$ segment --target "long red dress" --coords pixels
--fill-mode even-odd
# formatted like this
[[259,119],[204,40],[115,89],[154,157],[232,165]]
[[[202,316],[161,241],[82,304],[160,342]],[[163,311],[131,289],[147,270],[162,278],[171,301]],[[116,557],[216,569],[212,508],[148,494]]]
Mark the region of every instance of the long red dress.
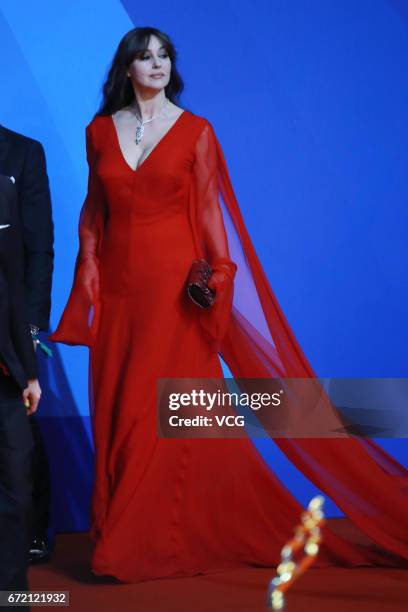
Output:
[[[272,472],[249,438],[221,439],[159,439],[156,429],[156,379],[160,377],[223,377],[219,353],[236,377],[315,377],[289,327],[264,274],[245,227],[227,171],[225,158],[209,120],[185,110],[135,171],[123,157],[112,116],[97,116],[87,128],[89,185],[79,224],[80,247],[71,294],[53,341],[90,346],[91,408],[96,456],[95,486],[92,503],[91,533],[95,543],[91,566],[95,574],[108,574],[128,582],[171,576],[187,576],[245,564],[275,566],[279,561],[281,547],[291,535],[303,509]],[[344,439],[275,439],[279,446],[303,473],[331,498],[378,547],[369,549],[346,541],[326,528],[325,537],[316,565],[382,563],[388,553],[394,566],[408,558],[407,508],[407,471],[370,440]],[[186,298],[185,283],[193,259],[205,255],[216,270],[225,272],[218,284],[216,304],[210,309],[203,311]]]

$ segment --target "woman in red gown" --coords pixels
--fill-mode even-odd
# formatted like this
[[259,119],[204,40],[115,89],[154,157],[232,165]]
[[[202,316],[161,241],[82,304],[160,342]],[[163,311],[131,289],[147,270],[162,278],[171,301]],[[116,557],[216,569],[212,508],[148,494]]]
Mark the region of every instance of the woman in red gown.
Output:
[[[249,438],[221,439],[169,439],[157,437],[156,380],[162,377],[223,378],[220,353],[235,377],[315,377],[288,325],[265,276],[248,235],[231,184],[222,151],[210,121],[174,104],[183,85],[175,65],[175,50],[167,35],[153,28],[135,28],[120,42],[105,86],[102,107],[86,129],[89,186],[79,223],[80,246],[71,293],[53,341],[90,346],[91,410],[96,456],[95,486],[92,499],[91,532],[95,545],[92,560],[92,572],[130,582],[163,577],[193,575],[246,564],[274,566],[303,509],[274,475]],[[369,548],[354,544],[326,529],[325,542],[316,564],[371,564],[391,558],[394,566],[408,558],[406,478],[406,470],[371,441],[352,439],[280,439],[275,441],[297,467],[331,498],[377,546]],[[185,287],[191,263],[204,256],[215,270],[208,284],[217,291],[215,305],[203,311],[187,298]],[[142,117],[144,132],[137,131]]]

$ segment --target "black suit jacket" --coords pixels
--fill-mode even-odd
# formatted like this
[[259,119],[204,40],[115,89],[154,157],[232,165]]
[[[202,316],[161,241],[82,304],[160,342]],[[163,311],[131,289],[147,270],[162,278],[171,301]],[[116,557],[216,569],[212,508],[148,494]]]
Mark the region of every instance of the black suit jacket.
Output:
[[30,332],[25,313],[24,284],[24,249],[17,205],[17,192],[16,188],[7,176],[0,175],[0,361],[4,363],[17,384],[23,390],[27,385],[27,380],[37,378],[35,354]]
[[17,204],[23,232],[24,254],[25,294],[26,313],[28,321],[44,330],[49,329],[49,322],[51,303],[51,288],[54,252],[53,247],[53,225],[49,187],[44,150],[39,142],[8,129],[0,125],[0,174],[14,178],[17,192]]

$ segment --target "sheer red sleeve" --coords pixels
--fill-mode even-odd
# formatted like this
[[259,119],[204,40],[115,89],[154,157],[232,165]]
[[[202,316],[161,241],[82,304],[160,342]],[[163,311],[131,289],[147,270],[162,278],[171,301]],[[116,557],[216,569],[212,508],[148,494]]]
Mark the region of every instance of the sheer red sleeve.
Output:
[[[317,378],[290,326],[270,285],[249,234],[236,197],[222,149],[209,121],[205,119],[205,125],[197,141],[193,184],[192,221],[197,224],[197,251],[216,265],[221,264],[226,273],[230,270],[229,288],[236,264],[236,272],[231,292],[217,304],[221,311],[209,309],[203,312],[201,322],[214,338],[219,340],[219,352],[239,386],[247,379],[268,378],[309,379]],[[407,513],[407,470],[370,439],[361,439],[346,435],[341,437],[319,438],[295,438],[275,437],[274,442],[298,469],[337,504],[361,531],[387,550],[408,559],[408,533],[403,518]],[[328,552],[351,563],[374,558],[375,554],[369,548],[365,550],[340,538],[327,528],[325,545]],[[341,430],[343,423],[341,412],[328,400],[322,402],[318,415]],[[312,388],[324,398],[324,390],[316,379]],[[299,398],[298,411],[304,406],[303,398]],[[249,176],[248,181],[257,179]]]
[[195,147],[195,155],[192,176],[192,188],[194,196],[195,215],[198,231],[199,249],[200,255],[207,259],[213,270],[213,274],[208,284],[217,293],[214,305],[200,313],[200,322],[214,350],[219,350],[221,341],[226,332],[230,318],[233,297],[234,279],[237,269],[237,265],[230,257],[227,235],[218,197],[219,192],[218,173],[219,163],[215,136],[211,124],[207,123],[198,138]]
[[76,261],[73,283],[69,298],[56,331],[50,336],[51,340],[72,345],[81,345],[92,346],[96,336],[99,316],[99,258],[103,237],[106,212],[104,193],[96,171],[97,149],[97,142],[94,123],[92,122],[86,127],[86,146],[89,169],[87,194],[81,210],[79,222],[79,250]]

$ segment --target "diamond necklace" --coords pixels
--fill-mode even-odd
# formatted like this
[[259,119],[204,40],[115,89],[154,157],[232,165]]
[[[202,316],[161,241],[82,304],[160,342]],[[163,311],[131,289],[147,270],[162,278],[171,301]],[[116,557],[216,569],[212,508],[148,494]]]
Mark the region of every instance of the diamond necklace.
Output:
[[147,120],[144,120],[140,119],[136,114],[136,118],[140,123],[140,124],[136,129],[136,133],[135,140],[136,144],[139,144],[143,136],[144,130],[144,125],[152,121],[156,118],[161,114],[165,107],[169,102],[169,98],[165,98],[165,101],[160,111],[155,115],[151,118]]

